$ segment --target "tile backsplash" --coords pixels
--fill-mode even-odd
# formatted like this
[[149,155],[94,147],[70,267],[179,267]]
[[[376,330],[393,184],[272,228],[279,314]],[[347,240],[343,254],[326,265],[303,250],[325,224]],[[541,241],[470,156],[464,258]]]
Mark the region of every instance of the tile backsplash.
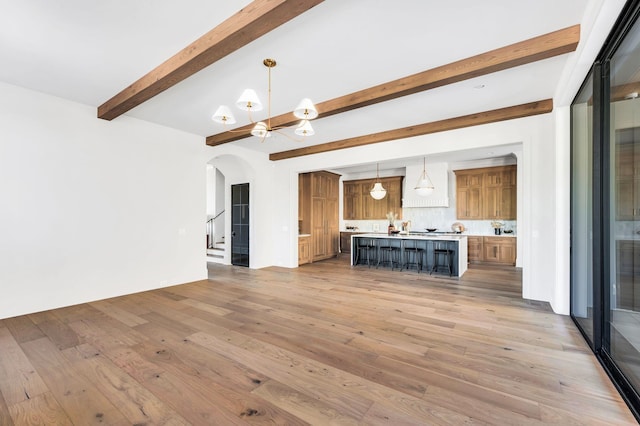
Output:
[[[396,221],[396,226],[400,227],[402,222],[411,222],[410,231],[423,231],[427,228],[435,228],[440,231],[452,231],[451,225],[456,222],[460,222],[464,224],[466,234],[475,235],[494,235],[494,230],[491,225],[491,220],[468,220],[458,221],[455,216],[455,209],[449,208],[403,208],[402,220]],[[359,231],[368,232],[386,232],[388,224],[388,220],[346,220],[341,230],[347,230],[351,227],[357,227]],[[503,229],[510,229],[517,233],[517,220],[501,220],[505,225]]]

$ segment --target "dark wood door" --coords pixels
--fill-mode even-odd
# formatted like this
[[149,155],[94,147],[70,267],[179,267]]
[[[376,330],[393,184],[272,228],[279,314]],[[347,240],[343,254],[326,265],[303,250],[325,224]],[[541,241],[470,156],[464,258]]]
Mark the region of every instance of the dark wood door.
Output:
[[231,264],[239,266],[249,266],[249,183],[232,185],[231,189],[232,195],[231,205],[232,209],[232,230],[231,235],[232,239],[231,250]]

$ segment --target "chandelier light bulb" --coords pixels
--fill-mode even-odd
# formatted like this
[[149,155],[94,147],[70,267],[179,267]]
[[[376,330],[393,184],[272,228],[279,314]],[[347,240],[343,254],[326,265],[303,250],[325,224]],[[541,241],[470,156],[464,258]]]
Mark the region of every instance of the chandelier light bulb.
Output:
[[262,103],[260,101],[256,93],[253,89],[245,89],[240,97],[236,103],[236,106],[240,109],[246,111],[259,111],[263,109]]
[[235,117],[233,115],[230,109],[225,105],[220,105],[212,117],[212,121],[222,124],[232,124],[236,123]]
[[251,131],[251,135],[261,138],[267,138],[271,136],[271,131],[268,129],[267,125],[263,122],[257,122]]
[[382,185],[381,182],[376,182],[370,192],[371,197],[375,199],[375,200],[379,200],[383,199],[386,195],[387,191],[386,190]]
[[375,199],[375,200],[379,200],[383,199],[386,195],[387,191],[386,190],[382,185],[379,178],[379,163],[375,166],[377,167],[376,178],[376,182],[370,192],[371,197]]
[[423,170],[419,178],[415,188],[417,195],[425,197],[431,195],[435,189],[433,184],[426,171],[426,159],[425,157],[424,162]]
[[318,116],[318,112],[315,106],[309,98],[305,98],[301,100],[301,101],[293,112],[295,117],[302,119],[310,120],[315,118]]
[[294,132],[296,135],[305,137],[314,135],[315,133],[314,129],[312,128],[311,123],[307,120],[302,120]]

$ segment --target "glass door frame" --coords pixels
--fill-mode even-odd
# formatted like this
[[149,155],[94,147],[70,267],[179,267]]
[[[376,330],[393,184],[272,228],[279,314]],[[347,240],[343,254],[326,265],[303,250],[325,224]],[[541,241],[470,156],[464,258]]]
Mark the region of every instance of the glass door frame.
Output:
[[[616,387],[627,403],[636,418],[640,421],[640,395],[617,365],[610,352],[610,323],[611,317],[610,304],[611,288],[610,284],[611,262],[611,195],[609,190],[611,182],[610,132],[611,128],[610,79],[610,62],[622,42],[629,33],[640,16],[640,0],[629,0],[625,6],[612,31],[599,54],[592,69],[593,80],[592,197],[592,246],[593,336],[588,335],[573,314],[573,292],[571,302],[571,317]],[[574,207],[572,201],[570,214],[573,220]],[[573,192],[573,160],[572,162],[572,181],[571,186]],[[571,281],[572,290],[575,283]],[[571,157],[573,159],[573,143]]]

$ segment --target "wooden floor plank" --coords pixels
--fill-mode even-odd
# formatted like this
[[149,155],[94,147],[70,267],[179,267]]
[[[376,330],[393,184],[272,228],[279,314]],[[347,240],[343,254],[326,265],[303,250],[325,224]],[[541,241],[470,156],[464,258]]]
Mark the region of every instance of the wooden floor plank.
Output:
[[[73,426],[73,423],[64,410],[50,392],[46,392],[11,406],[9,410],[15,425],[25,426],[28,425],[38,426],[45,425]],[[0,414],[0,424],[5,425],[10,425],[13,423],[5,422],[2,418],[2,414]]]
[[324,376],[329,373],[329,366],[311,363],[294,353],[273,346],[256,341],[248,341],[240,347],[204,333],[197,333],[188,338],[196,343],[212,351],[225,356],[230,356],[245,365],[250,365],[263,374],[277,381],[287,380],[288,388],[306,397],[324,401],[325,406],[344,413],[350,418],[359,418],[367,411],[371,404],[371,400],[343,389],[338,383],[324,383],[324,387],[316,385],[314,381],[319,380],[323,381]]
[[29,358],[53,395],[73,423],[87,425],[104,423],[109,424],[127,424],[126,420],[119,410],[90,382],[77,373],[75,366],[66,360],[54,343],[46,337],[21,344],[22,348]]
[[41,338],[45,336],[43,332],[38,328],[28,316],[20,316],[3,320],[4,325],[11,333],[17,342],[20,343]]
[[292,269],[273,267],[259,270],[210,264],[208,280],[0,320],[0,425],[45,424],[342,424],[447,425],[470,424],[517,425],[564,424],[570,425],[635,424],[633,417],[569,317],[554,315],[547,303],[521,299],[521,271],[515,268],[472,265],[462,278],[350,266],[345,256]]
[[37,326],[60,350],[75,346],[80,343],[75,333],[62,321],[56,316],[55,311],[51,311],[30,316],[37,318]]
[[146,323],[148,321],[143,318],[126,310],[119,307],[113,303],[106,301],[99,301],[97,302],[90,303],[91,306],[109,316],[119,321],[128,326],[133,327],[140,324]]
[[264,383],[252,392],[258,396],[287,411],[299,418],[310,424],[329,424],[352,425],[360,425],[358,418],[351,417],[347,414],[327,405],[320,399],[311,397],[273,380]]
[[[2,394],[2,392],[0,389],[0,425],[14,426],[14,422],[10,414],[10,412]],[[39,410],[34,410],[34,414],[37,416],[40,416]]]
[[6,404],[11,406],[45,393],[49,390],[48,389],[30,361],[7,328],[0,327],[0,347],[2,350],[0,353],[0,391]]
[[64,350],[63,354],[74,366],[76,372],[83,375],[90,382],[117,407],[131,424],[162,424],[186,425],[190,423],[130,376],[113,364],[108,358],[104,356],[95,348],[87,344],[80,346]]

